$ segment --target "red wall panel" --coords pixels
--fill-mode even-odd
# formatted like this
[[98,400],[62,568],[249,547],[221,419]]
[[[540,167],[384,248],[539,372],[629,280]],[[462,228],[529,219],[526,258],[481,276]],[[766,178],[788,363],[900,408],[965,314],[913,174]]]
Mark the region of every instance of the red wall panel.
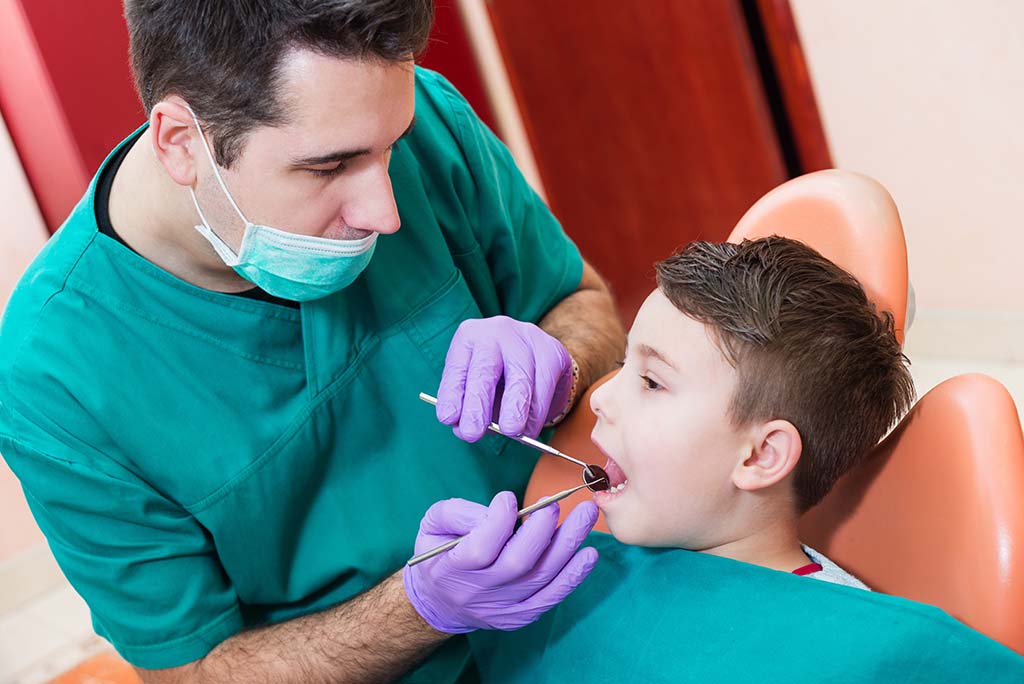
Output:
[[112,147],[143,122],[145,115],[133,88],[128,59],[128,38],[120,2],[113,0],[70,2],[66,0],[20,0],[83,162],[89,174],[93,174]]
[[739,0],[646,0],[640,4],[609,0],[493,0],[488,5],[530,137],[550,205],[584,255],[610,282],[628,323],[655,284],[653,264],[694,239],[724,240],[740,216],[763,194],[788,178],[787,171]]
[[[56,230],[81,196],[93,174],[112,147],[144,121],[144,112],[132,85],[128,55],[128,36],[119,0],[72,2],[66,0],[5,0],[0,3],[0,108],[50,231]],[[493,127],[493,118],[453,0],[438,2],[436,23],[423,64],[446,74],[463,93],[485,121]]]
[[59,225],[78,199],[88,180],[88,175],[49,73],[20,1],[0,2],[0,109],[43,217],[51,232]]

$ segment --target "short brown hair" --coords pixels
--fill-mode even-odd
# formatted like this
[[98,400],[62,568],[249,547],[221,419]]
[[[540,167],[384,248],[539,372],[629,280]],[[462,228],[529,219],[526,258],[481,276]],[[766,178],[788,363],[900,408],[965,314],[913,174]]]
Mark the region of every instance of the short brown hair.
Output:
[[210,130],[218,163],[228,168],[240,154],[247,133],[258,125],[280,125],[286,115],[277,97],[278,69],[282,55],[291,48],[306,48],[330,57],[405,61],[424,50],[433,20],[433,0],[125,0],[125,14],[129,34],[131,63],[136,86],[147,114],[160,99],[172,94],[182,97]]
[[888,312],[879,313],[855,278],[805,244],[779,236],[734,243],[696,242],[656,265],[658,287],[682,313],[707,325],[728,362],[737,369],[737,386],[730,405],[730,418],[737,427],[764,420],[783,419],[793,424],[802,436],[803,452],[795,473],[796,500],[800,513],[820,501],[841,476],[865,456],[915,400],[913,383],[894,330],[893,316]]

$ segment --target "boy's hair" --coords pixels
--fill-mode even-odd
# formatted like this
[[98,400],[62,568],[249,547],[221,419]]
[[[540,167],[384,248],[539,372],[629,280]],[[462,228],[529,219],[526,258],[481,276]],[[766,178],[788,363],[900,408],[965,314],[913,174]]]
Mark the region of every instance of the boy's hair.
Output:
[[286,117],[278,96],[278,70],[283,53],[292,48],[305,48],[327,56],[360,59],[373,58],[389,62],[405,61],[422,51],[428,39],[433,18],[433,0],[125,0],[125,15],[129,33],[131,65],[137,89],[147,114],[159,100],[173,93],[183,98],[210,128],[218,163],[228,168],[240,155],[246,133],[260,125],[279,125]]
[[800,432],[803,448],[795,473],[796,503],[801,513],[820,501],[840,477],[863,458],[910,406],[914,398],[913,383],[894,331],[893,316],[888,312],[879,314],[855,278],[802,242],[780,237],[770,237],[737,244],[696,242],[656,265],[658,287],[682,313],[706,325],[728,362],[737,369],[738,381],[729,409],[733,425],[744,426],[760,420],[785,419]]

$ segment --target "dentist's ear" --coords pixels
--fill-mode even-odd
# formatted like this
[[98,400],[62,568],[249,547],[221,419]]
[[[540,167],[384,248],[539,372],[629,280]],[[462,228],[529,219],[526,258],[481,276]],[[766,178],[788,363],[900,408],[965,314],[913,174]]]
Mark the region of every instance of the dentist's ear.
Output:
[[173,181],[180,185],[190,187],[194,185],[196,177],[195,153],[201,144],[195,137],[199,135],[188,107],[182,98],[172,95],[158,102],[150,112],[150,129],[153,148],[157,158]]
[[799,432],[788,420],[773,420],[755,427],[749,450],[744,459],[736,465],[732,474],[732,482],[740,490],[755,491],[775,484],[788,476],[794,469],[799,461],[802,451],[802,442]]

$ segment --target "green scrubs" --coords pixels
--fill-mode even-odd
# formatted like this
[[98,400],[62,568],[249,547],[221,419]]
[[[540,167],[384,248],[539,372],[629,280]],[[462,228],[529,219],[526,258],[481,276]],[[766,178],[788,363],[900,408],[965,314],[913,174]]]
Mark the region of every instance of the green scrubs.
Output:
[[469,638],[482,682],[501,683],[682,683],[749,682],[791,684],[798,682],[913,682],[923,684],[1024,681],[1024,658],[960,623],[936,607],[700,553],[624,546],[607,534],[593,533],[586,543],[597,548],[601,557],[591,575],[561,604],[519,632],[476,632]]
[[[540,199],[529,188],[505,149],[441,75],[417,69],[415,130],[394,151],[389,168],[403,227],[396,235],[380,237],[371,265],[353,285],[335,295],[294,308],[197,288],[162,270],[96,229],[94,183],[68,220],[33,263],[11,298],[0,331],[0,451],[22,483],[29,504],[63,571],[91,608],[95,627],[128,661],[145,668],[174,667],[202,657],[221,641],[250,626],[283,621],[348,600],[395,572],[411,554],[420,519],[431,503],[453,496],[485,503],[503,488],[522,493],[536,457],[512,441],[492,435],[471,446],[455,438],[416,394],[436,391],[450,340],[461,320],[502,314],[534,322],[578,287],[582,274],[581,256]],[[462,670],[469,654],[463,637],[452,641],[407,681],[449,682]]]

